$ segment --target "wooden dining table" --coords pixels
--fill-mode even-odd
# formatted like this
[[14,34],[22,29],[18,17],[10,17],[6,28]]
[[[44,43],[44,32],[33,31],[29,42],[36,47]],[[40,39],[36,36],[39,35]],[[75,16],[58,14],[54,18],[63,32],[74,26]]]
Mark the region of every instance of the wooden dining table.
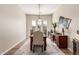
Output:
[[[44,46],[44,52],[46,50],[46,46],[47,46],[46,40],[47,36],[43,36]],[[30,38],[30,49],[32,52],[32,48],[33,40],[33,35],[31,35]]]

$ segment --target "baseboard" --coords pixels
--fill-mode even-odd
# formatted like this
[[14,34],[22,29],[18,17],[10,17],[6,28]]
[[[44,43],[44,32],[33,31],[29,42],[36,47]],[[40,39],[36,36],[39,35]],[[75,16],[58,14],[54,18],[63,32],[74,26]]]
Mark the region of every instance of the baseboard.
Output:
[[70,47],[69,49],[68,47],[69,51],[73,52],[73,51]]
[[26,37],[25,39],[21,40],[8,49],[1,54],[2,55],[3,55],[9,51],[17,45],[26,39],[27,39]]

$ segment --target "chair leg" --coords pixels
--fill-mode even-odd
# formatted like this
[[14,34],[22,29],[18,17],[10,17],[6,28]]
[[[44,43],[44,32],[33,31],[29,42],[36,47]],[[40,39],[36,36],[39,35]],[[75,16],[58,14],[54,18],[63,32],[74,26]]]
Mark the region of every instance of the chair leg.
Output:
[[33,45],[33,54],[35,51],[35,45]]
[[43,44],[41,47],[43,53]]

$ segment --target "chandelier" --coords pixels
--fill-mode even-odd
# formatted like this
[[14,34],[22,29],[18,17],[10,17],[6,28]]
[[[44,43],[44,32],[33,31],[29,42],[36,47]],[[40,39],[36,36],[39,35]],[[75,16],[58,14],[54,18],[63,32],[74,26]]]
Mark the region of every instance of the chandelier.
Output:
[[39,14],[39,20],[40,18],[40,4],[38,4]]
[[40,4],[38,4],[38,8],[39,12],[37,13],[39,13],[38,18],[38,24],[39,26],[42,25],[42,19],[40,17]]

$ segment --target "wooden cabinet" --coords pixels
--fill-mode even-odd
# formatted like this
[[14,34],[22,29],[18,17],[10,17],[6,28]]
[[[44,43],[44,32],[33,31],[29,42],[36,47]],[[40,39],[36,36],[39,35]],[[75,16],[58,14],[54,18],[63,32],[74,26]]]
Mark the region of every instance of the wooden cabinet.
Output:
[[59,36],[61,35],[57,36],[56,41],[57,46],[60,48],[67,48],[67,47],[68,42],[67,44],[68,36],[64,35],[65,36]]

